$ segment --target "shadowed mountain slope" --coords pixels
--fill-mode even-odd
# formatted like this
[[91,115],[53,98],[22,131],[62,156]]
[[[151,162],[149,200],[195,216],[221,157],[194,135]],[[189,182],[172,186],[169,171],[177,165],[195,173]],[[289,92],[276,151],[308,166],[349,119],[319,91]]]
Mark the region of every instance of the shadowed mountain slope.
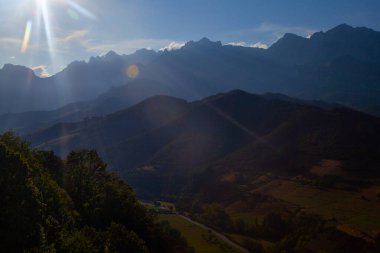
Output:
[[[245,171],[245,175],[270,171],[286,175],[306,174],[312,166],[325,159],[342,161],[344,171],[352,176],[367,177],[379,174],[380,135],[378,131],[380,124],[380,119],[342,107],[325,109],[301,102],[283,100],[267,95],[254,95],[238,90],[213,96],[191,103],[169,97],[153,97],[126,110],[101,118],[69,124],[59,124],[33,134],[27,137],[33,144],[41,148],[52,149],[62,155],[66,155],[71,149],[82,148],[95,148],[101,153],[112,168],[118,170],[137,188],[150,186],[159,187],[154,189],[154,193],[176,191],[185,185],[182,180],[187,180],[205,168],[220,168],[224,170]],[[166,185],[173,177],[178,179],[175,184]]]
[[161,54],[151,50],[142,49],[130,55],[118,55],[112,51],[103,56],[93,57],[87,62],[81,61],[72,62],[62,71],[52,76],[45,78],[41,78],[35,75],[32,70],[25,67],[8,64],[3,67],[0,71],[0,113],[9,113],[30,111],[51,110],[64,106],[71,103],[93,99],[102,93],[114,86],[119,86],[126,83],[130,80],[126,72],[129,65],[137,64],[142,72],[143,66]]

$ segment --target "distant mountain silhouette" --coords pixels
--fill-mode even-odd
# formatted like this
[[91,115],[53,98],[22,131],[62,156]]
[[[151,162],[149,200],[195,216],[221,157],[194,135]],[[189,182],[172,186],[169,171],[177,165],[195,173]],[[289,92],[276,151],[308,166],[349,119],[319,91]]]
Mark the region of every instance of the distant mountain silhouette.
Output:
[[86,118],[89,119],[95,117],[103,116],[116,111],[127,108],[147,98],[147,97],[165,93],[176,94],[176,90],[171,87],[168,87],[152,80],[138,79],[126,85],[113,87],[107,92],[100,95],[100,96],[93,100],[82,102],[73,103],[55,110],[45,111],[32,111],[21,113],[9,113],[0,115],[0,132],[4,132],[10,130],[14,131],[20,134],[24,134],[48,127],[59,122],[73,122],[80,121]]
[[[177,117],[186,110],[189,105],[186,101],[180,99],[164,96],[155,96],[140,103],[128,109],[124,110],[102,117],[87,119],[81,122],[67,123],[59,123],[49,128],[35,132],[30,138],[36,146],[63,136],[72,131],[84,130],[89,132],[84,135],[75,135],[80,138],[76,140],[68,140],[70,144],[62,146],[61,154],[69,151],[71,143],[76,146],[89,145],[94,147],[102,142],[103,136],[109,141],[115,144],[120,141],[119,136],[123,136],[127,138],[142,134],[150,130],[161,126],[169,122]],[[92,134],[96,134],[97,136],[94,140]],[[112,134],[107,133],[112,129]],[[105,127],[102,127],[103,123]]]
[[[74,62],[61,72],[51,77],[42,79],[37,77],[26,68],[7,65],[0,71],[0,113],[50,110],[81,101],[92,100],[81,104],[87,109],[97,107],[74,117],[86,117],[94,115],[101,115],[130,106],[153,95],[168,95],[190,100],[197,100],[216,93],[236,89],[241,89],[249,92],[260,93],[273,92],[308,100],[321,100],[331,103],[337,103],[376,115],[380,114],[380,33],[367,28],[356,28],[346,25],[340,25],[326,32],[318,32],[312,35],[310,39],[291,34],[287,34],[268,49],[263,49],[223,45],[219,42],[213,42],[206,38],[196,42],[191,41],[179,50],[159,52],[143,49],[131,55],[121,57],[112,51],[102,57],[93,57],[87,62]],[[125,68],[131,64],[137,64],[140,70],[138,77],[130,80],[125,73]],[[55,119],[61,119],[59,115],[55,115]],[[77,112],[82,107],[76,107]],[[11,119],[14,115],[8,115]],[[11,123],[8,127],[14,127]]]
[[[24,111],[37,106],[45,107],[49,106],[53,99],[57,99],[48,96],[51,92],[50,86],[49,86],[38,77],[34,73],[32,70],[22,66],[18,66],[7,64],[0,70],[0,112]],[[35,85],[38,81],[39,85]],[[49,97],[45,99],[43,97]],[[39,100],[38,97],[41,97]]]
[[143,65],[153,60],[160,54],[152,50],[142,49],[130,55],[118,55],[112,51],[103,56],[93,57],[87,62],[83,62],[76,61],[71,63],[62,71],[53,76],[46,78],[37,77],[32,70],[21,66],[16,66],[9,64],[5,65],[0,71],[0,113],[24,112],[34,110],[52,110],[66,105],[70,103],[93,99],[113,86],[119,86],[128,82],[129,78],[126,74],[126,70],[129,65],[134,64],[140,65],[140,72],[142,72]]
[[[153,97],[125,110],[99,118],[76,123],[58,124],[28,136],[29,140],[38,148],[51,149],[64,156],[72,149],[85,148],[94,148],[98,150],[113,169],[119,170],[136,188],[158,187],[153,192],[178,190],[178,184],[204,167],[243,170],[249,169],[249,173],[273,171],[280,174],[293,175],[307,173],[310,168],[324,159],[328,159],[341,161],[347,174],[357,177],[379,176],[380,138],[380,119],[341,107],[325,109],[297,101],[279,99],[272,95],[259,96],[238,90],[216,95],[202,100],[190,103],[172,97],[160,96]],[[171,182],[172,178],[177,178],[176,183]]]
[[287,34],[270,47],[268,51],[275,58],[280,61],[290,64],[310,64],[314,65],[327,64],[340,57],[345,56],[350,56],[364,62],[380,64],[380,50],[379,46],[380,40],[380,33],[367,28],[354,28],[346,24],[342,24],[326,32],[319,32],[315,33],[308,39],[292,34]]

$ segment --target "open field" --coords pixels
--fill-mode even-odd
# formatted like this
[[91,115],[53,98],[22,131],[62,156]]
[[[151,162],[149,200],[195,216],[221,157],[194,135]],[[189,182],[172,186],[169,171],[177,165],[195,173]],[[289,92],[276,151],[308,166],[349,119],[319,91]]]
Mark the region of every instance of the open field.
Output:
[[237,234],[228,234],[228,237],[232,239],[234,241],[242,245],[244,245],[248,242],[246,241],[253,241],[259,244],[266,250],[270,250],[274,245],[273,243],[265,240],[258,239],[254,239],[250,237],[245,236]]
[[337,219],[339,222],[347,224],[366,233],[372,234],[380,228],[380,199],[373,194],[380,191],[379,187],[374,187],[357,191],[349,191],[333,189],[329,189],[323,190],[311,185],[305,185],[292,181],[283,180],[275,186],[263,191],[267,194],[278,199],[297,205],[304,209],[306,212],[318,214],[328,219],[333,218]]
[[187,239],[189,245],[193,247],[196,253],[224,253],[222,252],[231,253],[239,253],[243,252],[236,248],[234,248],[207,230],[199,226],[194,224],[187,220],[177,215],[172,215],[160,214],[159,219],[163,221],[168,221],[172,227],[180,231],[182,235]]

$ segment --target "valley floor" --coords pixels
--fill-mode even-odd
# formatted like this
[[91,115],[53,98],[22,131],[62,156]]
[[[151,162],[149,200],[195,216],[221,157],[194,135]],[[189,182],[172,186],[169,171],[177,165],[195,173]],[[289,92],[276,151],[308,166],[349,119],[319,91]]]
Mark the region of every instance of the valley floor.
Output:
[[189,245],[190,246],[194,247],[196,253],[219,253],[223,252],[234,253],[248,253],[249,251],[234,242],[222,234],[219,233],[212,229],[185,216],[176,214],[160,214],[159,219],[163,221],[168,221],[172,227],[180,231],[182,235],[186,238]]

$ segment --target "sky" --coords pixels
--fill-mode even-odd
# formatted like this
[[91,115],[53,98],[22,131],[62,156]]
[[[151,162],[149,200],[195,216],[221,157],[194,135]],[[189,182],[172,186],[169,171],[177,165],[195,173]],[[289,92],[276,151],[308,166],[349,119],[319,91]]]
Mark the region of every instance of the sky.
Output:
[[287,32],[307,37],[317,31],[325,31],[339,24],[345,23],[354,26],[364,26],[380,31],[380,0],[230,0],[0,0],[0,67],[7,63],[26,66],[35,69],[35,72],[44,77],[56,73],[75,60],[87,60],[92,56],[98,56],[113,50],[120,54],[129,54],[141,48],[150,48],[156,50],[165,48],[174,49],[191,40],[195,41],[204,37],[227,44],[267,48]]

